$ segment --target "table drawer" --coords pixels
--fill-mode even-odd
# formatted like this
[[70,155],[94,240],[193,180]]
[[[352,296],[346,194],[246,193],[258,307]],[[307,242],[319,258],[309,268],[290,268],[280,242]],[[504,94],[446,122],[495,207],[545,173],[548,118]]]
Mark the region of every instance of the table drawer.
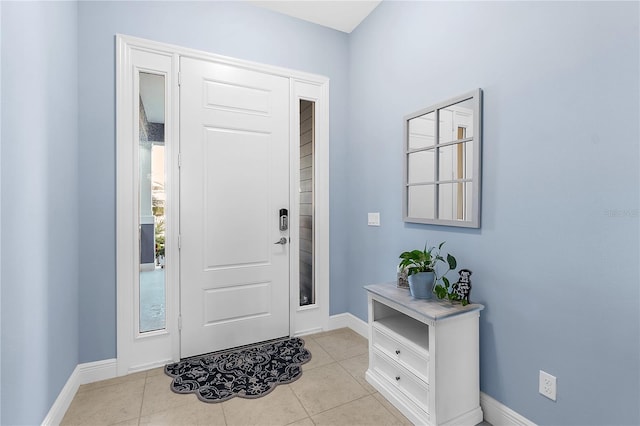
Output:
[[391,384],[396,387],[421,409],[428,413],[429,411],[428,407],[429,387],[427,383],[423,381],[408,370],[404,368],[378,351],[374,349],[373,364],[373,369]]
[[417,350],[413,347],[394,338],[388,334],[381,327],[377,327],[374,323],[372,338],[374,347],[415,374],[421,379],[428,383],[429,381],[429,357],[428,352]]

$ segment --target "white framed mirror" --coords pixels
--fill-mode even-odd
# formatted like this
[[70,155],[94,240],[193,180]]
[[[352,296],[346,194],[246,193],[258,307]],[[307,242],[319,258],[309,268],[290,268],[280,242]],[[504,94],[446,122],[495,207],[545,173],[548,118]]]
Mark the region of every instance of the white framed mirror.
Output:
[[405,222],[476,228],[480,228],[481,184],[482,111],[482,92],[480,88],[470,92],[420,110],[404,117],[404,142],[403,217]]

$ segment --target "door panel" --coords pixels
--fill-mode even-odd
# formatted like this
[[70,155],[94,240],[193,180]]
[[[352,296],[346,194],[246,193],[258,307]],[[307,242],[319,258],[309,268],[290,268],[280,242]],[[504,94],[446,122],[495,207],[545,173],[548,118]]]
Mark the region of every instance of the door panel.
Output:
[[232,287],[206,290],[204,302],[205,304],[205,323],[207,325],[231,320],[246,319],[253,317],[264,316],[269,314],[271,310],[269,296],[273,290],[269,282],[263,283],[252,283],[239,285]]
[[[221,129],[206,128],[204,139],[204,154],[202,158],[204,174],[204,199],[206,220],[204,226],[207,237],[205,241],[205,268],[209,270],[222,267],[264,264],[268,262],[272,244],[269,238],[269,164],[263,160],[269,155],[270,135],[258,133],[232,131]],[[220,200],[224,200],[226,205],[221,206]],[[223,238],[226,234],[231,238]]]
[[181,356],[184,357],[289,335],[289,245],[273,244],[282,237],[288,237],[288,231],[279,231],[279,209],[288,208],[289,192],[289,82],[287,78],[265,74],[227,65],[187,58],[181,58],[181,313],[182,317]]

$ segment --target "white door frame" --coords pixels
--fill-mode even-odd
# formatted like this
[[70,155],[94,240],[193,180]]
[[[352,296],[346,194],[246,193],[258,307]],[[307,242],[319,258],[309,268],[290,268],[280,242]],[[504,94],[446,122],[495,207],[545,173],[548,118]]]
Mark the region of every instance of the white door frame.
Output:
[[291,280],[290,301],[291,335],[304,335],[328,329],[329,313],[329,156],[329,106],[328,102],[329,90],[329,80],[320,82],[291,77],[291,104],[292,117],[290,121],[291,127],[291,156],[291,172],[290,229],[299,230],[299,204],[300,194],[298,189],[300,180],[300,100],[312,101],[315,105],[314,112],[314,165],[313,169],[314,197],[314,248],[313,246],[316,304],[300,306],[299,289],[299,232],[294,233],[291,242],[290,274]]
[[[226,64],[289,78],[291,86],[290,126],[293,130],[290,136],[291,155],[290,218],[297,222],[299,197],[298,188],[299,159],[299,99],[307,99],[316,103],[316,153],[314,162],[315,206],[315,261],[316,305],[299,308],[299,284],[297,254],[297,228],[291,223],[292,236],[290,278],[290,335],[299,335],[328,329],[329,315],[329,79],[323,76],[231,58],[191,49],[118,34],[116,38],[116,172],[117,324],[117,372],[119,376],[180,360],[179,315],[179,190],[179,57],[183,56]],[[137,110],[137,73],[139,69],[166,75],[166,105],[165,136],[168,142],[165,148],[165,160],[167,165],[166,188],[167,203],[165,209],[167,227],[166,240],[166,330],[140,335],[137,331],[137,310],[135,290],[138,284],[138,225],[137,170]]]
[[[179,180],[176,158],[178,154],[178,83],[177,78],[178,54],[160,45],[148,42],[140,43],[127,37],[117,36],[116,81],[117,130],[116,155],[117,202],[116,206],[117,270],[117,372],[119,376],[159,366],[179,358],[178,307],[178,296],[179,267],[177,246],[178,212],[177,191]],[[139,283],[139,249],[138,232],[139,210],[137,189],[139,185],[138,164],[138,75],[140,71],[165,75],[165,130],[166,178],[165,182],[166,202],[166,262],[165,271],[166,297],[166,329],[142,334],[138,332],[139,303],[138,289]]]

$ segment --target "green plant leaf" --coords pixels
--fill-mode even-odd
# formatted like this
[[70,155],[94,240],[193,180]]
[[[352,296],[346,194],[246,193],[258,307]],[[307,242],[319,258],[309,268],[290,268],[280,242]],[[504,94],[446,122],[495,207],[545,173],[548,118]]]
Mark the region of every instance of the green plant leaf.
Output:
[[449,266],[450,269],[455,269],[457,266],[457,262],[455,258],[455,257],[450,254],[448,254],[447,257],[447,262]]
[[450,285],[450,283],[448,279],[449,278],[443,277],[442,276],[442,280],[444,283],[446,288],[448,289]]
[[[444,274],[457,267],[457,262],[454,256],[448,253],[446,259],[440,254],[440,250],[446,242],[442,242],[436,247],[428,248],[428,243],[425,243],[424,250],[417,250],[406,251],[400,254],[399,259],[401,259],[398,266],[402,269],[406,269],[409,275],[410,275],[420,272],[436,272],[436,266],[438,262],[448,263],[449,268]],[[447,280],[445,289],[449,287],[449,283]],[[436,278],[437,282],[443,278]]]

